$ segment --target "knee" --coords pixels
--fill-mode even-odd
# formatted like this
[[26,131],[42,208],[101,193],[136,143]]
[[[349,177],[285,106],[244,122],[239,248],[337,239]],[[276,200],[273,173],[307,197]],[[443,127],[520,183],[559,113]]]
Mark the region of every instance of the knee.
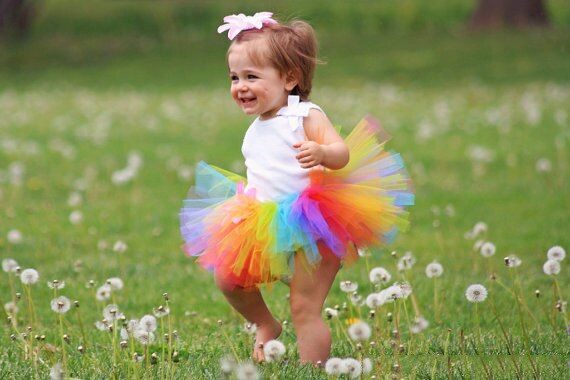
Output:
[[216,285],[222,292],[226,293],[235,290],[236,286],[236,285],[228,281],[227,277],[220,274],[219,272],[215,271],[214,274],[214,280]]

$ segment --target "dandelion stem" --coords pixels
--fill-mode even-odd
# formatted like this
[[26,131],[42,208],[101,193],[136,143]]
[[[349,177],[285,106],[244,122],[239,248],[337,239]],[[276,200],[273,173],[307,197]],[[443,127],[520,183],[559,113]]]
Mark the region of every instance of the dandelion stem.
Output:
[[67,366],[66,353],[64,337],[63,326],[63,317],[62,313],[59,313],[59,320],[60,336],[61,340],[62,360],[64,376],[65,379],[65,373],[67,373]]
[[164,319],[162,318],[160,318],[161,324],[161,332],[162,336],[161,343],[161,367],[160,365],[161,371],[161,379],[163,380],[164,378],[164,359],[165,351],[164,332]]
[[438,311],[438,294],[437,277],[434,277],[434,315],[436,322],[439,322]]
[[414,341],[414,334],[411,328],[411,324],[407,308],[406,304],[406,300],[403,300],[404,308],[406,319],[406,321],[409,327],[410,335],[410,340],[408,348],[408,356],[411,352],[411,351]]
[[478,303],[475,303],[475,314],[477,329],[478,345],[481,346],[482,346],[481,332],[479,320],[478,311]]
[[[558,295],[558,300],[563,303],[563,299],[564,299],[561,292],[560,287],[556,278],[557,277],[553,277],[554,282]],[[569,321],[568,321],[565,308],[562,305],[562,313],[566,327],[570,327]]]

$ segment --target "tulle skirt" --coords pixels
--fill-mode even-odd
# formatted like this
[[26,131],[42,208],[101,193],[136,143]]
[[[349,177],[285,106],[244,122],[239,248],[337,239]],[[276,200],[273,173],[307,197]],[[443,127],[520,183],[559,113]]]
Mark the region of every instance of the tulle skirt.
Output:
[[206,269],[213,271],[227,283],[242,287],[249,287],[274,281],[291,275],[294,270],[292,257],[295,253],[305,255],[304,260],[310,267],[319,262],[322,255],[316,243],[325,244],[330,252],[346,262],[358,259],[358,249],[389,244],[400,230],[405,230],[408,225],[408,213],[405,208],[415,203],[410,181],[400,155],[383,149],[386,139],[376,122],[366,117],[356,126],[345,140],[350,152],[350,162],[341,170],[310,170],[310,184],[302,192],[288,194],[276,201],[263,202],[255,199],[255,189],[244,190],[246,180],[238,175],[202,162],[197,165],[194,184],[180,212],[181,233],[185,243],[183,247],[188,256],[198,256],[197,262]]

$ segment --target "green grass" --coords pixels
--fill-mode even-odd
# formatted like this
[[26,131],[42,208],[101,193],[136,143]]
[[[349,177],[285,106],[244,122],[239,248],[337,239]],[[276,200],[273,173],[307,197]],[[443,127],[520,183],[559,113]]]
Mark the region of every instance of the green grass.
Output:
[[[402,279],[389,252],[413,252],[418,262],[405,276],[412,284],[420,313],[430,321],[430,327],[412,340],[401,308],[401,337],[406,354],[395,353],[386,314],[393,308],[381,307],[375,322],[368,318],[368,307],[359,308],[363,318],[382,327],[374,349],[365,343],[364,354],[374,358],[377,378],[390,378],[399,359],[403,379],[448,378],[503,378],[533,378],[532,360],[543,379],[565,378],[568,373],[568,336],[562,314],[554,309],[553,281],[541,271],[549,247],[557,244],[569,249],[569,208],[570,84],[568,80],[568,7],[563,1],[552,1],[554,30],[473,34],[460,26],[470,10],[465,1],[437,2],[423,13],[419,2],[377,2],[348,9],[338,1],[323,10],[328,20],[319,19],[318,7],[306,2],[266,3],[284,14],[308,15],[315,23],[326,64],[318,68],[313,101],[323,106],[331,120],[346,132],[367,112],[380,119],[393,138],[388,145],[402,154],[415,184],[417,203],[411,210],[411,229],[386,250],[340,272],[325,306],[341,305],[348,300],[337,285],[342,280],[358,281],[363,298],[370,292],[367,267],[385,266],[396,280]],[[244,362],[250,356],[251,340],[241,330],[242,320],[231,311],[209,275],[181,253],[177,214],[191,181],[185,174],[200,159],[238,171],[241,166],[240,143],[250,119],[240,113],[228,94],[224,58],[227,41],[211,32],[221,16],[232,11],[224,5],[141,2],[117,2],[69,7],[67,15],[61,11],[73,1],[50,1],[28,40],[1,46],[0,64],[0,258],[15,258],[22,268],[37,268],[42,278],[31,288],[38,318],[32,334],[45,335],[40,353],[39,378],[47,378],[51,366],[62,358],[56,315],[48,308],[54,292],[45,283],[57,278],[67,283],[59,293],[79,302],[88,342],[86,355],[76,351],[82,340],[75,308],[65,314],[70,377],[96,379],[110,378],[113,362],[111,336],[93,327],[107,302],[95,301],[95,290],[84,287],[90,279],[101,285],[108,277],[121,276],[126,288],[115,293],[115,301],[128,318],[139,318],[164,302],[162,293],[169,292],[172,327],[178,331],[176,378],[220,379],[219,359],[230,352],[227,334]],[[10,339],[15,330],[6,324],[0,330],[0,378],[36,378],[21,344]],[[294,331],[289,323],[281,339],[288,346],[288,362],[260,367],[264,378],[327,378],[322,371],[298,366]],[[523,259],[518,271],[527,304],[537,322],[524,314],[529,331],[531,356],[525,345],[514,296],[488,277],[491,271],[511,290],[515,272],[505,267],[502,259],[513,252]],[[490,225],[485,238],[496,244],[498,254],[487,260],[473,250],[474,241],[463,237],[480,220]],[[490,298],[478,306],[484,344],[477,343],[473,306],[464,299],[466,287],[481,282],[490,290]],[[113,173],[126,167],[129,153],[138,151],[144,162],[134,181],[121,185],[112,184]],[[445,271],[439,283],[440,322],[434,320],[433,282],[424,275],[424,267],[434,259],[442,263]],[[278,284],[268,296],[269,305],[279,319],[290,321],[286,286]],[[332,320],[333,356],[352,357],[358,355]],[[564,297],[568,297],[570,273],[566,258],[557,277]],[[393,23],[359,29],[358,17],[369,14]],[[12,298],[7,274],[1,274],[0,297],[4,304]],[[18,332],[25,331],[28,314],[23,300],[19,301]],[[493,306],[512,341],[513,355],[509,355]],[[10,244],[6,234],[14,228],[23,233],[21,244]],[[121,257],[111,249],[116,240],[124,240],[129,247]],[[129,349],[121,352],[120,377],[126,377]],[[74,226],[68,219],[74,209],[83,212],[83,222]],[[549,172],[536,171],[537,160],[545,158],[552,164]],[[83,199],[78,206],[70,206],[67,199],[76,191]],[[159,378],[161,365],[152,365],[147,378]],[[20,182],[12,173],[20,166],[25,168]],[[184,33],[187,20],[194,20],[196,28]],[[341,311],[341,325],[352,315]],[[411,19],[399,17],[408,6]],[[490,158],[485,162],[476,160],[477,153]],[[175,15],[181,21],[166,29]],[[414,310],[409,299],[405,304],[410,315]],[[159,342],[151,348],[161,354]],[[14,288],[23,293],[19,279]],[[546,317],[556,318],[553,328]]]

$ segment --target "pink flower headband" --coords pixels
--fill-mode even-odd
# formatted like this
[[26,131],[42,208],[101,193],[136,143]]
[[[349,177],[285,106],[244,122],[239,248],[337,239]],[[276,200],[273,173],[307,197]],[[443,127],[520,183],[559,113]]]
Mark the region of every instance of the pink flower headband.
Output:
[[217,30],[219,34],[229,29],[228,38],[232,41],[241,31],[252,29],[261,29],[264,24],[277,24],[278,22],[271,17],[274,14],[271,12],[259,12],[250,17],[243,14],[225,16],[223,20],[226,24],[220,25]]

